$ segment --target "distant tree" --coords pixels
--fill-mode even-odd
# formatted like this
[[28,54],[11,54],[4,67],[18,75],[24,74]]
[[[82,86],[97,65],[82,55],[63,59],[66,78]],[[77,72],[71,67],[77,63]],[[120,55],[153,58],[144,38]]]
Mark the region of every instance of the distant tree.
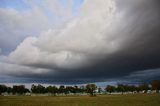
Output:
[[56,86],[52,86],[52,92],[55,96],[56,93],[58,93],[58,88]]
[[152,90],[156,90],[157,93],[159,93],[160,87],[160,81],[158,80],[154,80],[151,82],[152,88]]
[[24,93],[27,93],[28,92],[29,94],[30,90],[26,88],[25,87]]
[[78,86],[74,86],[73,89],[73,93],[80,93],[82,91],[79,87],[78,89]]
[[73,87],[69,86],[68,85],[65,89],[65,94],[68,94],[73,92]]
[[3,85],[0,85],[0,96],[1,94],[2,93],[7,91],[7,86]]
[[123,84],[118,84],[116,89],[118,92],[122,92],[122,95],[125,90],[125,89]]
[[18,88],[17,85],[14,85],[12,89],[12,93],[15,94],[18,92]]
[[48,86],[47,88],[46,86],[46,91],[47,93],[51,93],[55,95],[57,92],[58,94],[58,88],[55,86]]
[[124,92],[128,92],[129,90],[129,85],[125,84],[124,86],[123,84],[124,89]]
[[128,85],[128,90],[132,92],[136,91],[136,87],[133,85],[129,86]]
[[114,92],[116,88],[114,86],[108,85],[105,89],[106,91],[112,93],[110,92]]
[[65,93],[65,86],[63,85],[61,85],[58,90],[60,94],[61,93]]
[[45,87],[42,85],[38,84],[37,89],[39,93],[45,93]]
[[7,87],[7,93],[11,93],[12,92],[12,88],[11,87]]
[[32,83],[31,89],[32,93],[37,93],[37,86],[33,84]]
[[79,91],[80,89],[80,93],[85,93],[86,91],[86,87],[82,85],[81,87],[80,85]]
[[31,88],[31,91],[34,93],[45,93],[46,91],[45,87],[39,84],[37,86],[33,84]]
[[139,87],[140,91],[144,91],[144,93],[147,93],[147,91],[149,88],[148,84],[146,83],[142,83],[144,84],[140,84]]
[[53,91],[52,86],[48,86],[47,88],[46,86],[46,92],[48,93],[52,93],[52,89]]
[[87,84],[86,87],[86,92],[90,94],[92,96],[93,96],[97,87],[95,84]]
[[26,88],[25,87],[24,85],[14,85],[12,89],[13,94],[17,93],[20,94],[27,93],[25,92],[30,91]]

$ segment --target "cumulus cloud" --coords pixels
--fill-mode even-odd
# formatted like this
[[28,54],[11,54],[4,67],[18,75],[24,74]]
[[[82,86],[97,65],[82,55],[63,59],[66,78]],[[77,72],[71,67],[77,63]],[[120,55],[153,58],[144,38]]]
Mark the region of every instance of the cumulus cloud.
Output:
[[61,25],[61,24],[73,17],[71,5],[73,1],[72,1],[64,6],[61,4],[60,4],[59,0],[50,0],[40,1],[34,0],[36,1],[28,0],[24,0],[25,4],[29,6],[31,8],[25,8],[22,10],[18,10],[14,8],[0,8],[0,34],[1,32],[0,39],[0,48],[2,48],[3,52],[3,54],[7,54],[16,48],[26,37],[31,36],[38,36],[40,33],[45,31],[51,28],[57,29],[62,26]]
[[[91,55],[102,53],[103,54],[110,53],[118,49],[119,42],[118,41],[120,36],[118,37],[113,38],[113,36],[109,35],[105,36],[107,34],[102,32],[108,28],[109,28],[112,19],[115,11],[115,5],[113,1],[100,2],[91,4],[90,1],[87,1],[82,8],[82,16],[79,17],[69,23],[65,28],[58,32],[53,31],[55,30],[50,30],[39,37],[37,38],[28,38],[18,46],[16,50],[9,55],[9,59],[14,62],[15,59],[17,64],[23,64],[27,65],[32,64],[41,64],[66,68],[69,67],[73,67],[81,65],[86,64],[86,61],[90,58],[90,54]],[[91,10],[97,7],[107,7],[107,9],[105,8],[101,8],[95,10],[97,11],[88,11]],[[17,60],[21,54],[22,58]],[[33,51],[30,53],[26,52],[28,51]],[[101,5],[103,4],[104,6]],[[105,51],[103,50],[106,49]]]
[[[139,71],[149,69],[160,68],[160,57],[158,54],[160,53],[159,40],[159,36],[160,32],[159,29],[160,25],[159,18],[160,18],[159,11],[158,0],[148,0],[150,1],[142,0],[137,1],[117,0],[85,0],[81,8],[80,15],[79,15],[68,22],[63,28],[58,30],[50,28],[45,32],[41,33],[38,37],[29,37],[24,40],[19,46],[6,57],[0,65],[3,66],[3,70],[9,70],[14,69],[21,73],[25,73],[22,77],[26,76],[33,78],[34,75],[41,75],[36,77],[39,78],[42,76],[51,80],[52,81],[56,80],[67,82],[77,81],[81,82],[94,81],[104,81],[111,78],[120,78],[123,76],[131,75],[130,74]],[[51,2],[49,8],[53,7],[57,9]],[[10,70],[8,73],[12,73]],[[24,72],[19,70],[24,70]],[[64,12],[57,12],[60,13]]]

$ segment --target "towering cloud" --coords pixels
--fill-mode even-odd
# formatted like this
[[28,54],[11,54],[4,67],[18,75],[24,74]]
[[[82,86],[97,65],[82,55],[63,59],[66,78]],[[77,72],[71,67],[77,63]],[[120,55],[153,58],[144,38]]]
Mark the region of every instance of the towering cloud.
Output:
[[[1,74],[3,70],[6,70],[2,73],[5,74],[30,78],[36,77],[37,78],[41,78],[57,82],[66,82],[70,83],[74,81],[84,82],[89,81],[105,81],[111,78],[122,78],[131,74],[132,73],[138,74],[138,71],[146,72],[143,70],[151,69],[155,69],[160,67],[160,56],[158,55],[160,52],[160,48],[159,43],[160,39],[159,34],[160,23],[159,21],[160,17],[159,12],[160,9],[158,5],[160,1],[156,0],[137,0],[133,1],[123,0],[85,0],[81,8],[80,14],[76,17],[68,22],[63,28],[59,30],[55,29],[49,29],[45,32],[36,37],[29,37],[24,40],[19,46],[7,56],[2,59],[0,66],[5,67],[0,69]],[[13,68],[15,68],[16,72],[12,71]]]
[[[14,63],[22,64],[27,65],[38,65],[42,66],[47,65],[51,67],[52,68],[56,67],[63,68],[72,68],[85,65],[87,64],[86,62],[90,61],[90,57],[92,59],[94,55],[99,54],[107,54],[113,52],[118,49],[119,43],[119,36],[116,35],[114,39],[111,34],[105,34],[109,32],[109,31],[105,30],[110,28],[112,22],[113,16],[115,13],[115,3],[112,1],[98,1],[94,0],[96,1],[85,1],[83,6],[82,7],[82,13],[79,17],[68,23],[69,24],[60,31],[50,30],[41,35],[40,37],[36,38],[31,37],[26,39],[18,46],[16,50],[9,55],[9,60]],[[17,60],[18,57],[21,56],[21,58]],[[29,51],[33,51],[31,52],[29,54]]]

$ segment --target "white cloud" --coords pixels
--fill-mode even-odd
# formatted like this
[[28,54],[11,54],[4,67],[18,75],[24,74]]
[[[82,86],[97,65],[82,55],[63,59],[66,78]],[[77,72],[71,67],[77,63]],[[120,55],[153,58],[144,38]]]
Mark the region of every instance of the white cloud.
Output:
[[53,30],[52,29],[47,31],[47,32],[41,34],[41,36],[37,37],[31,37],[27,38],[18,46],[16,50],[11,53],[8,58],[10,58],[8,60],[13,63],[27,65],[45,65],[54,68],[54,67],[63,68],[75,68],[87,65],[87,63],[92,63],[88,61],[91,61],[98,53],[99,57],[97,58],[101,57],[99,54],[104,55],[112,53],[116,51],[120,45],[121,39],[120,40],[121,35],[115,36],[113,36],[111,31],[110,33],[110,28],[112,28],[112,25],[116,9],[114,0],[101,1],[95,0],[89,1],[91,0],[86,0],[82,7],[81,14],[82,15],[78,17],[73,20],[74,21],[69,22],[65,28],[59,31]]
[[77,68],[88,65],[94,63],[95,58],[96,59],[100,59],[107,56],[108,55],[117,51],[122,47],[124,42],[127,38],[125,34],[118,35],[116,31],[119,30],[119,26],[123,20],[120,20],[122,14],[116,12],[116,5],[114,0],[101,1],[95,0],[89,1],[91,0],[86,0],[82,6],[81,9],[81,15],[68,22],[68,23],[63,29],[59,30],[51,29],[43,33],[38,37],[29,37],[24,40],[17,48],[15,51],[11,52],[9,56],[7,61],[11,62],[12,63],[24,65],[31,65],[41,67],[39,66],[44,67],[48,66],[48,68],[53,68],[51,69],[57,68],[70,69]]
[[[48,0],[42,1],[42,3],[39,1],[28,0],[24,2],[31,7],[29,9],[25,9],[21,11],[13,8],[0,8],[0,34],[1,32],[0,39],[0,47],[4,52],[8,50],[12,50],[16,48],[15,47],[27,37],[30,36],[38,36],[40,33],[45,31],[51,28],[53,29],[57,29],[61,27],[61,26],[65,21],[70,19],[73,15],[72,14],[72,10],[69,3],[64,9],[64,6],[58,2],[60,0]],[[65,14],[65,11],[69,11],[67,12]]]

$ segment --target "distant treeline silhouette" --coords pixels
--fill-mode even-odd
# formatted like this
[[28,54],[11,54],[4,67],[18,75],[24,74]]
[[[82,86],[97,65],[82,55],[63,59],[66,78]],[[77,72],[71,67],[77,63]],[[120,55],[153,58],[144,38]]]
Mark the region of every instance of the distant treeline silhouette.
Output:
[[[42,94],[49,93],[53,95],[61,94],[65,94],[66,95],[71,93],[75,94],[80,93],[87,93],[93,96],[97,91],[97,93],[101,93],[103,91],[102,88],[96,88],[98,87],[94,84],[88,84],[84,86],[66,86],[62,85],[58,87],[56,86],[50,86],[46,87],[40,84],[36,85],[33,84],[31,87],[31,89],[27,89],[24,85],[13,85],[13,87],[9,87],[5,85],[0,85],[0,95],[2,95],[2,93],[6,93],[10,94],[15,95],[19,94],[20,95],[27,93]],[[145,93],[147,93],[148,90],[153,90],[157,92],[158,93],[160,89],[160,82],[159,80],[155,80],[150,83],[151,84],[145,83],[144,83],[137,85],[118,84],[115,86],[109,85],[108,84],[104,90],[109,93],[116,92],[121,92],[123,94],[125,92],[135,92],[137,93],[143,91]]]

